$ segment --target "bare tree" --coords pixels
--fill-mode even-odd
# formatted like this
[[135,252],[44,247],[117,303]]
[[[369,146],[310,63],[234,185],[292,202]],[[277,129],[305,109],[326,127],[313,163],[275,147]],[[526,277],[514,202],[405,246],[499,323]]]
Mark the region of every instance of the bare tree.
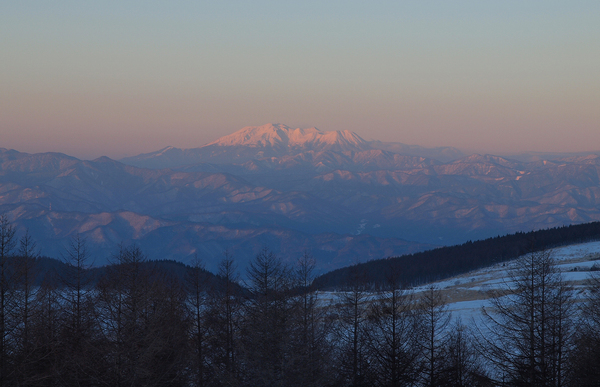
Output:
[[239,351],[240,325],[242,301],[238,283],[239,277],[234,259],[226,250],[224,256],[218,266],[218,281],[210,290],[210,310],[208,314],[208,323],[210,331],[210,345],[213,356],[213,369],[216,378],[220,380],[225,385],[239,385]]
[[61,357],[64,363],[61,367],[64,383],[68,385],[90,384],[93,379],[97,378],[95,364],[96,342],[99,336],[96,323],[95,294],[92,290],[92,286],[89,271],[93,264],[87,250],[85,238],[78,233],[71,238],[68,248],[65,251],[63,258],[65,269],[59,276],[60,283],[62,288],[60,292],[62,309],[61,350]]
[[89,300],[89,293],[91,281],[89,274],[89,270],[93,264],[87,251],[86,240],[82,235],[76,234],[71,240],[62,261],[66,264],[66,273],[61,276],[61,280],[65,288],[64,295],[68,306],[68,312],[72,333],[73,335],[80,336],[83,327],[84,311],[86,304]]
[[15,368],[18,374],[17,379],[19,383],[23,383],[27,380],[30,373],[32,364],[35,360],[33,354],[34,348],[31,341],[31,321],[36,311],[36,294],[38,288],[34,286],[35,272],[35,261],[38,255],[35,242],[32,239],[27,229],[20,241],[16,266],[16,276],[18,280],[15,297],[17,312],[17,316],[16,327],[14,336]]
[[349,272],[351,285],[342,293],[337,310],[338,319],[336,329],[337,336],[341,376],[343,383],[353,386],[369,385],[369,374],[368,349],[367,345],[366,326],[368,305],[367,301],[368,297],[367,286],[363,273],[359,271],[358,266],[354,265]]
[[121,248],[114,265],[100,282],[98,288],[98,304],[104,344],[104,359],[98,359],[99,366],[106,367],[104,375],[99,382],[112,386],[166,386],[181,383],[186,368],[183,363],[188,352],[187,348],[189,328],[185,306],[186,295],[181,283],[153,270],[146,257],[136,245],[128,248]]
[[206,343],[208,334],[205,320],[205,316],[207,305],[206,295],[207,291],[206,277],[203,263],[196,254],[186,277],[186,286],[188,294],[188,301],[192,323],[191,329],[192,347],[196,361],[192,363],[195,365],[195,386],[205,386],[207,377],[205,370],[207,362]]
[[376,370],[370,384],[393,387],[413,385],[418,382],[418,377],[422,372],[421,361],[421,343],[427,338],[424,333],[423,316],[413,297],[400,289],[399,272],[393,270],[387,274],[386,286],[380,292],[370,307],[367,333],[369,346],[369,354]]
[[243,349],[245,368],[245,379],[255,386],[285,386],[289,368],[289,336],[291,305],[290,298],[291,280],[289,270],[274,253],[265,248],[251,261],[248,269],[249,289],[253,296],[245,303],[243,330]]
[[566,287],[549,251],[542,251],[528,254],[516,261],[515,265],[510,272],[510,280],[502,290],[493,292],[490,302],[490,308],[483,308],[485,326],[482,331],[486,334],[479,336],[485,348],[482,352],[501,372],[502,377],[514,383],[524,383],[531,386],[561,385],[564,378],[564,361],[570,346],[571,336],[569,331],[572,305],[570,290]]
[[319,303],[317,292],[312,289],[312,285],[316,263],[315,259],[306,251],[298,260],[293,270],[294,280],[297,294],[293,296],[293,312],[290,330],[291,339],[290,376],[288,380],[288,385],[305,386],[320,386],[328,384],[332,380],[334,372],[331,361],[332,344],[330,338],[332,327],[327,308]]
[[225,250],[224,257],[219,263],[216,280],[212,280],[210,285],[207,289],[206,308],[204,315],[206,334],[208,371],[210,374],[207,378],[210,385],[236,386],[241,384],[241,324],[243,299],[236,266],[233,257]]
[[432,286],[426,290],[419,300],[419,305],[422,313],[423,331],[422,345],[424,350],[423,354],[425,359],[424,366],[425,384],[430,387],[439,385],[442,377],[441,373],[442,365],[444,361],[444,350],[447,346],[449,333],[447,329],[451,319],[445,299],[440,290]]
[[9,351],[8,336],[10,332],[9,321],[10,314],[12,313],[12,296],[15,284],[14,281],[14,271],[11,265],[11,254],[16,245],[15,230],[6,215],[2,214],[0,217],[0,386],[6,385],[10,371],[8,363]]
[[474,344],[474,339],[469,327],[465,326],[459,318],[449,327],[449,334],[445,349],[443,353],[443,360],[441,370],[442,376],[439,380],[438,385],[444,387],[458,387],[489,386],[493,385],[487,376]]
[[294,270],[296,285],[300,288],[301,292],[300,301],[302,334],[304,341],[308,342],[309,333],[311,326],[314,309],[316,301],[314,294],[311,290],[312,281],[314,280],[314,273],[316,262],[314,258],[309,253],[305,251],[302,257],[298,261]]
[[59,350],[61,346],[60,333],[60,317],[62,312],[56,278],[51,271],[45,275],[41,285],[38,290],[34,301],[35,309],[31,317],[29,336],[31,347],[29,367],[27,367],[27,373],[22,381],[24,385],[36,385],[53,386],[63,384],[61,374],[62,357]]
[[570,369],[568,376],[571,385],[576,386],[598,386],[600,379],[600,275],[595,275],[589,279],[589,289],[584,302],[581,307],[581,314],[580,318],[577,322],[577,331],[575,335],[575,348],[568,358],[567,368]]

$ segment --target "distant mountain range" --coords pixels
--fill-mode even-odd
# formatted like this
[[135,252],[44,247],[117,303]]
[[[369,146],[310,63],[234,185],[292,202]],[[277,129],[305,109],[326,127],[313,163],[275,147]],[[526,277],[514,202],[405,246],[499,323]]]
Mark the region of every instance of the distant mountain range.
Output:
[[278,123],[255,127],[247,127],[199,148],[181,149],[171,147],[117,161],[104,157],[89,162],[58,153],[28,154],[0,148],[0,212],[6,212],[22,230],[27,225],[45,254],[57,257],[70,237],[78,232],[87,237],[91,249],[99,264],[106,262],[118,243],[135,241],[153,258],[170,258],[185,261],[195,254],[205,257],[210,270],[226,248],[238,259],[241,267],[264,245],[293,260],[306,250],[314,254],[322,271],[362,261],[424,250],[436,245],[453,244],[513,232],[600,220],[600,157],[592,154],[548,158],[520,155],[520,161],[491,155],[465,155],[455,148],[430,148],[365,140],[350,131],[325,132],[315,128],[294,129]]
[[[381,158],[397,155],[426,157],[441,161],[457,159],[465,155],[459,150],[451,147],[427,148],[391,142],[366,141],[355,133],[348,131],[322,131],[316,128],[302,129],[294,129],[281,124],[268,124],[262,126],[245,128],[198,148],[186,149],[167,147],[158,151],[122,159],[122,163],[144,168],[168,168],[190,166],[210,168],[209,166],[197,164],[218,164],[221,169],[223,165],[237,166],[249,170],[256,170],[262,166],[281,169],[312,166],[316,168],[333,168],[347,166],[351,163],[361,163],[360,159]],[[380,160],[385,162],[387,167],[393,166],[389,160]]]

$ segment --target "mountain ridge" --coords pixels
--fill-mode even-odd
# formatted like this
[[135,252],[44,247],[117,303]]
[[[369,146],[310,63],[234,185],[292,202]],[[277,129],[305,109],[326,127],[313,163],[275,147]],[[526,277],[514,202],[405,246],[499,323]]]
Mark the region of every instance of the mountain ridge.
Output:
[[[102,157],[92,160],[82,160],[59,153],[30,154],[0,148],[0,213],[8,213],[22,231],[28,224],[45,241],[53,241],[55,247],[65,243],[71,235],[80,232],[97,239],[104,250],[121,238],[163,254],[170,254],[163,246],[173,249],[173,255],[161,258],[189,259],[194,246],[211,246],[200,249],[210,262],[218,259],[227,246],[222,241],[235,245],[235,235],[239,235],[240,255],[246,259],[267,244],[283,254],[301,254],[303,249],[314,249],[322,265],[342,265],[383,255],[396,255],[407,249],[425,249],[429,246],[455,244],[496,235],[600,220],[600,158],[596,155],[574,155],[546,160],[521,161],[494,155],[474,154],[446,161],[424,156],[393,152],[394,143],[386,151],[341,132],[324,132],[312,127],[302,131],[278,124],[246,128],[220,145],[214,144],[186,150],[166,147],[139,160],[154,163],[154,168],[145,168]],[[332,259],[335,250],[344,254],[345,264],[342,257]]]
[[345,150],[358,150],[368,145],[367,142],[355,133],[347,130],[341,131],[329,131],[325,132],[314,127],[306,129],[298,128],[292,128],[282,124],[269,124],[259,126],[251,126],[245,127],[229,135],[224,136],[212,142],[205,145],[205,147],[216,146],[247,146],[261,148],[271,147],[274,148],[304,148],[309,147],[313,149],[320,149],[328,147],[334,147]]
[[260,126],[248,126],[200,147],[183,149],[168,146],[157,151],[119,159],[122,163],[144,168],[170,168],[185,167],[195,164],[207,163],[216,164],[241,163],[270,158],[291,158],[311,153],[318,154],[333,152],[339,155],[349,156],[353,153],[373,151],[382,151],[388,154],[398,154],[435,159],[439,158],[443,161],[450,161],[465,155],[457,149],[449,147],[427,148],[399,143],[386,143],[379,141],[367,141],[355,133],[347,130],[337,131],[323,131],[317,128],[292,128],[283,124],[267,124]]

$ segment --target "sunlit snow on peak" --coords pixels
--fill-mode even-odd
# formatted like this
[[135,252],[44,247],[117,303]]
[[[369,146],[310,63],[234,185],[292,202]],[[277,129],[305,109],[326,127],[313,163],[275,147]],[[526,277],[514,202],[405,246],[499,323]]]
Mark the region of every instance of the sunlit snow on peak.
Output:
[[291,128],[282,124],[267,124],[260,126],[251,126],[245,127],[235,133],[222,137],[215,141],[206,145],[225,146],[277,147],[315,147],[336,146],[358,148],[366,145],[368,143],[355,133],[346,130],[342,131],[322,131],[315,127],[303,129],[304,128]]

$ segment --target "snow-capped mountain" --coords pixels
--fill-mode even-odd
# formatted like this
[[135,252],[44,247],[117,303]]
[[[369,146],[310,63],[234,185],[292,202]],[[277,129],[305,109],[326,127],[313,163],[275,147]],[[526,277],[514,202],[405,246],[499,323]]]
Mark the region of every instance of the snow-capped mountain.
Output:
[[[299,165],[311,169],[329,166],[334,169],[345,168],[352,163],[357,154],[363,153],[359,158],[379,159],[384,160],[398,155],[420,157],[425,155],[433,160],[438,159],[444,161],[453,160],[465,156],[458,150],[450,147],[436,148],[425,148],[397,143],[386,143],[378,141],[366,141],[355,133],[347,130],[339,131],[325,131],[315,128],[292,128],[282,124],[268,124],[260,126],[248,126],[198,148],[181,149],[168,146],[158,151],[121,159],[122,163],[145,168],[175,168],[200,164],[251,164],[260,161],[269,163],[268,168],[286,168]],[[248,165],[255,170],[261,166]]]
[[294,129],[282,124],[268,124],[261,126],[253,126],[245,127],[238,131],[229,135],[222,137],[217,140],[206,145],[207,147],[214,146],[242,146],[262,148],[275,148],[286,150],[301,148],[313,150],[328,149],[357,151],[368,148],[368,143],[355,133],[346,130],[342,131],[329,131],[325,132],[313,127],[306,129],[296,128]]
[[[600,219],[598,155],[587,155],[560,157],[530,161],[519,161],[500,156],[476,154],[465,156],[450,148],[429,149],[401,144],[362,140],[359,136],[346,132],[326,132],[313,128],[296,130],[278,123],[254,127],[247,127],[199,148],[182,150],[170,149],[122,161],[134,165],[150,167],[167,167],[188,172],[229,173],[254,184],[286,192],[304,192],[348,211],[367,221],[366,232],[381,236],[393,236],[430,243],[454,243],[511,232],[596,220]],[[425,154],[442,156],[436,159]],[[169,165],[160,162],[169,160]]]
[[27,225],[45,246],[54,245],[53,255],[76,232],[88,236],[105,255],[122,240],[138,242],[162,256],[183,259],[197,253],[205,255],[208,261],[219,259],[224,249],[234,250],[247,259],[264,245],[290,257],[308,248],[320,260],[322,267],[332,268],[367,259],[396,255],[442,244],[452,244],[514,232],[600,220],[600,155],[583,155],[528,161],[518,161],[498,156],[473,154],[448,161],[400,152],[403,146],[369,142],[350,132],[325,132],[315,128],[297,129],[271,124],[258,127],[248,127],[200,148],[180,149],[171,147],[118,162],[105,157],[88,162],[57,153],[28,154],[0,148],[0,213],[7,213],[21,228]]

